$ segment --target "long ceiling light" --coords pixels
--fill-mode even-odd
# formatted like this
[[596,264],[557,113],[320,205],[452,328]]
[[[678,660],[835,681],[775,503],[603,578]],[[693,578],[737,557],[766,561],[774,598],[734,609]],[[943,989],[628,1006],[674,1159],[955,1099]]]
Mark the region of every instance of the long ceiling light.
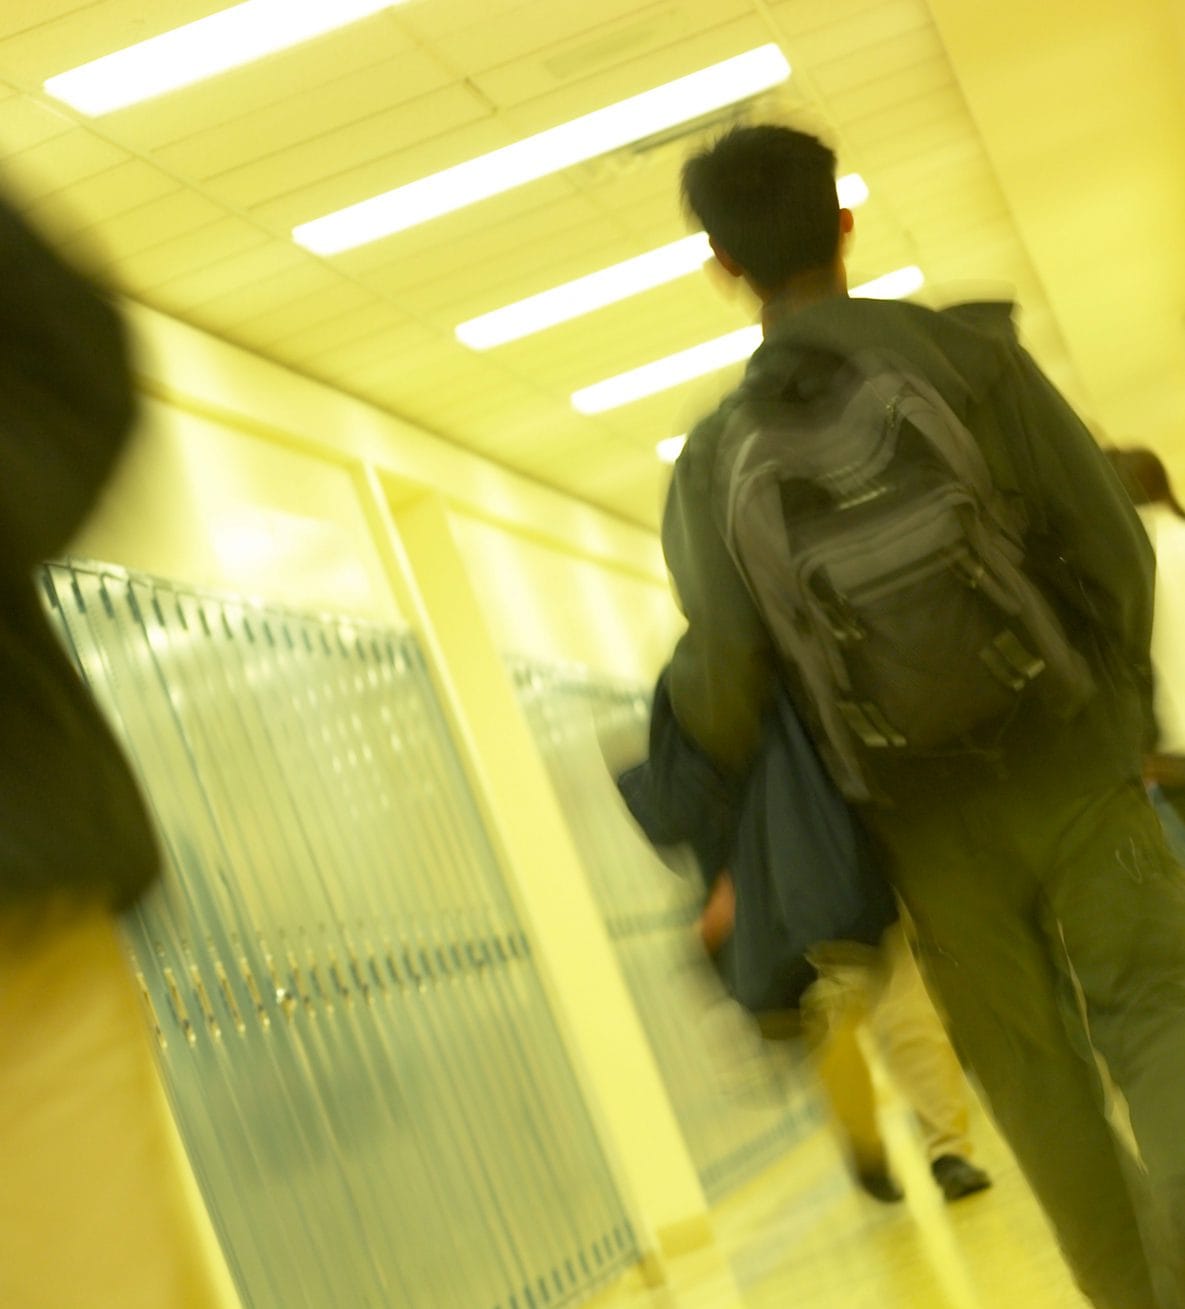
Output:
[[532,334],[682,277],[700,268],[712,255],[707,235],[701,232],[655,249],[464,322],[456,327],[455,334],[462,343],[474,349],[485,350]]
[[858,286],[851,291],[852,297],[882,299],[893,299],[904,298],[916,292],[924,285],[925,279],[921,268],[911,265],[893,271]]
[[572,394],[571,403],[579,413],[594,414],[621,406],[747,359],[762,342],[761,325],[752,325],[713,339],[581,389]]
[[[701,232],[674,242],[463,322],[456,327],[455,335],[464,345],[483,351],[522,338],[677,279],[700,269],[712,255],[707,235]],[[858,174],[848,174],[836,182],[840,205],[854,209],[868,198],[868,188]]]
[[[578,390],[571,395],[572,406],[582,414],[595,414],[619,407],[747,359],[762,342],[761,325],[753,325],[724,335]],[[925,280],[920,269],[910,266],[853,288],[850,295],[862,298],[895,298],[918,290]]]
[[50,95],[91,116],[104,114],[191,84],[319,36],[390,7],[401,0],[336,0],[330,5],[321,0],[249,0],[115,52],[48,79],[43,86]]
[[682,433],[664,438],[656,444],[656,452],[660,461],[666,464],[674,464],[685,445],[687,438],[687,433]]
[[543,177],[759,93],[787,79],[791,68],[775,44],[767,44],[519,141],[296,227],[292,239],[318,254],[332,254],[366,244]]

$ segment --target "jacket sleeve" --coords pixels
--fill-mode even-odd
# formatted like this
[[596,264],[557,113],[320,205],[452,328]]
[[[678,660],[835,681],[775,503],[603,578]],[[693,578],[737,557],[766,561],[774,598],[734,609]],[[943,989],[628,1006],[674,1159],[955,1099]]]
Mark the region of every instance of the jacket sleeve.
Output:
[[83,276],[63,263],[6,202],[0,201],[0,434],[0,578],[21,576],[68,541],[98,496],[130,429],[135,410],[124,329],[116,311]]
[[721,869],[727,866],[734,839],[741,801],[740,778],[724,775],[682,731],[672,712],[668,686],[669,674],[665,669],[658,681],[652,701],[648,759],[617,777],[618,788],[635,821],[652,844],[660,847],[687,842],[691,847],[707,887],[711,885]]
[[1067,598],[1132,672],[1143,679],[1150,666],[1155,567],[1153,550],[1135,508],[1088,429],[1027,353],[1019,352],[1013,391],[1020,409],[1019,429],[1026,433],[1026,467],[1017,469],[1032,516],[1031,527],[1055,554],[1068,580]]
[[694,430],[676,464],[663,518],[662,539],[666,561],[687,626],[674,651],[669,667],[668,686],[673,712],[683,730],[718,765],[733,775],[744,771],[759,747],[763,717],[774,691],[776,663],[770,638],[716,523],[712,505],[712,482],[719,418],[707,420]]

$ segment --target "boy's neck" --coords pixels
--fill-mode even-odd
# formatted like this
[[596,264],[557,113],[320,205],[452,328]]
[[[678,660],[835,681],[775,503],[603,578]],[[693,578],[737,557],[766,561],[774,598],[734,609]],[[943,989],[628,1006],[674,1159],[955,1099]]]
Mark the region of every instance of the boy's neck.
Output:
[[767,334],[776,322],[809,306],[831,298],[848,297],[846,278],[842,264],[836,267],[821,268],[798,274],[774,292],[757,291],[763,301],[762,318],[763,333]]

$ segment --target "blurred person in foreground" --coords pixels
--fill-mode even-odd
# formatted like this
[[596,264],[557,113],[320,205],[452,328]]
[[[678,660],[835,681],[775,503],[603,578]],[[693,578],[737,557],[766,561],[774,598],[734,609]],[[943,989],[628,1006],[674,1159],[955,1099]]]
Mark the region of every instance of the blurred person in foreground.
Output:
[[158,877],[158,852],[144,804],[116,742],[47,622],[33,577],[38,562],[64,548],[106,483],[136,418],[123,325],[113,308],[83,277],[60,261],[8,205],[0,200],[0,664],[0,1304],[9,1309],[195,1309],[213,1304],[191,1232],[142,1010],[114,919]]
[[[844,254],[854,220],[836,201],[834,154],[815,138],[780,126],[738,127],[684,166],[683,195],[725,271],[745,280],[761,301],[764,338],[737,389],[693,429],[674,471],[661,529],[666,560],[688,625],[669,666],[670,703],[684,732],[725,771],[743,773],[758,746],[763,711],[784,680],[833,776],[882,846],[885,867],[917,930],[920,958],[963,1062],[972,1070],[1052,1225],[1080,1286],[1098,1309],[1184,1309],[1185,1278],[1185,883],[1141,784],[1141,761],[1151,738],[1152,553],[1133,507],[1088,431],[1018,343],[1009,303],[962,305],[938,313],[913,304],[848,298]],[[1139,1156],[1123,1151],[1105,1113],[1112,1087],[1125,1099]]]

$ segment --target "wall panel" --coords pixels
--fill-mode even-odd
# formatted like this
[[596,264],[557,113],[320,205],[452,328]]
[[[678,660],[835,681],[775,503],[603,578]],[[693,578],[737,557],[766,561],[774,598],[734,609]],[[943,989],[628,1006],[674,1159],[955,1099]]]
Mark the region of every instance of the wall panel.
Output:
[[627,559],[599,561],[563,547],[558,541],[539,540],[458,514],[453,517],[454,530],[495,639],[505,653],[553,664],[578,664],[632,683],[650,684],[668,656],[683,622],[650,549],[631,563]]

